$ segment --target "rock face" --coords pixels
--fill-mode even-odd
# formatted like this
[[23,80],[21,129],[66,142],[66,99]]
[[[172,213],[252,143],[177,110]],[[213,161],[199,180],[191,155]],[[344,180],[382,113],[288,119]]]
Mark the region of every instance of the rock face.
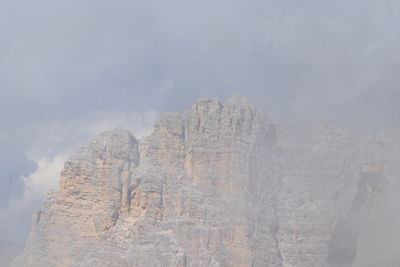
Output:
[[228,100],[202,99],[195,103],[190,110],[180,113],[168,113],[163,116],[151,135],[138,140],[125,130],[108,131],[95,137],[69,157],[62,172],[58,191],[50,192],[41,209],[35,211],[31,233],[23,252],[13,263],[17,266],[340,266],[400,266],[400,239],[397,227],[400,221],[400,210],[396,204],[400,171],[400,133],[368,135],[356,135],[319,120],[306,118],[286,123],[273,123],[264,111],[256,109],[245,97],[235,96]]

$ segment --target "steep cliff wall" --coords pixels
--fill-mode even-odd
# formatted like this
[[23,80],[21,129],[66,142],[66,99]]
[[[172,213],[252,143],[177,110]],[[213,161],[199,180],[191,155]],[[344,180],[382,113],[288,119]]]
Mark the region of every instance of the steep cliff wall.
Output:
[[[51,191],[42,208],[35,212],[31,234],[23,252],[15,261],[15,266],[367,266],[364,262],[375,262],[372,266],[399,263],[399,248],[385,242],[393,251],[383,251],[376,257],[370,254],[374,241],[370,233],[376,233],[375,238],[385,239],[386,232],[374,232],[374,222],[380,226],[379,216],[397,212],[397,206],[383,208],[387,200],[394,204],[400,170],[400,135],[395,133],[370,136],[360,136],[345,131],[323,121],[307,118],[280,124],[273,123],[263,110],[256,109],[245,97],[235,96],[228,100],[204,99],[197,101],[190,110],[180,113],[168,113],[163,116],[151,135],[138,140],[125,130],[104,132],[91,140],[69,157],[62,172],[58,191]],[[383,222],[394,229],[396,224]],[[397,243],[397,238],[392,238],[390,242]]]

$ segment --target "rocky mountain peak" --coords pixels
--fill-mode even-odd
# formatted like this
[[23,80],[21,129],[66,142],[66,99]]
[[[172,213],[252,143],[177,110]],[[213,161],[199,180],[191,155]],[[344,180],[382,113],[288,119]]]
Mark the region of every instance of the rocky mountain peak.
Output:
[[[398,184],[400,139],[394,134],[377,138],[358,136],[324,122],[309,119],[279,124],[273,123],[265,112],[257,108],[244,96],[235,96],[229,99],[207,98],[196,101],[188,111],[165,113],[150,136],[137,139],[127,130],[106,131],[91,139],[66,160],[58,190],[50,192],[42,207],[35,212],[30,236],[23,252],[14,262],[14,266],[365,266],[365,262],[373,262],[375,266],[397,266],[388,263],[399,262],[394,252],[388,257],[372,258],[368,252],[373,246],[369,220],[377,220],[382,201],[393,201],[394,197],[386,187]],[[383,210],[397,215],[392,208]],[[397,238],[392,237],[389,242],[396,243]],[[393,226],[382,222],[388,229]],[[382,236],[375,234],[377,241]]]

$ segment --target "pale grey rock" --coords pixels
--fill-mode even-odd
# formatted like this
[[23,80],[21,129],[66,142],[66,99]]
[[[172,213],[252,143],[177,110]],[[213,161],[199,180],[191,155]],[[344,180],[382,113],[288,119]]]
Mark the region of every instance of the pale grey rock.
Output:
[[[396,202],[399,190],[400,160],[400,136],[399,132],[371,135],[362,135],[349,132],[318,119],[304,118],[285,123],[273,123],[264,111],[256,108],[243,96],[235,96],[228,100],[202,99],[196,102],[189,111],[165,113],[151,135],[138,140],[125,130],[104,132],[91,140],[69,157],[62,173],[58,191],[51,191],[42,208],[35,211],[31,233],[23,253],[14,261],[14,266],[355,266],[399,266],[399,235],[391,236],[387,229],[397,232],[400,211]],[[381,246],[374,254],[376,243]],[[393,221],[381,219],[392,217]]]

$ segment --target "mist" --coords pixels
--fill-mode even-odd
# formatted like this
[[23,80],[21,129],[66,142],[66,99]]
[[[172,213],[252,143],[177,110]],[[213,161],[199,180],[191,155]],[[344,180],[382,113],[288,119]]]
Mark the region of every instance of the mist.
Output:
[[[176,0],[167,2],[163,1],[57,1],[4,0],[0,4],[0,165],[0,240],[23,244],[30,232],[33,209],[40,207],[49,189],[57,188],[61,170],[68,156],[88,139],[103,131],[118,128],[127,128],[137,137],[149,135],[164,112],[189,110],[193,102],[204,97],[217,97],[225,99],[237,94],[244,95],[259,108],[264,109],[276,124],[295,121],[297,117],[318,117],[350,132],[365,135],[376,133],[390,136],[391,144],[397,144],[400,122],[400,17],[400,3],[394,0],[380,1],[257,1],[213,1],[191,2]],[[390,191],[379,199],[371,225],[365,227],[376,234],[379,244],[384,244],[389,235],[392,240],[379,255],[398,251],[395,227],[398,215],[396,181],[390,181],[383,187]],[[384,157],[387,162],[395,162],[398,145],[393,145],[393,151]],[[391,176],[397,176],[397,167],[389,170]],[[375,232],[375,223],[381,229],[391,229]]]

